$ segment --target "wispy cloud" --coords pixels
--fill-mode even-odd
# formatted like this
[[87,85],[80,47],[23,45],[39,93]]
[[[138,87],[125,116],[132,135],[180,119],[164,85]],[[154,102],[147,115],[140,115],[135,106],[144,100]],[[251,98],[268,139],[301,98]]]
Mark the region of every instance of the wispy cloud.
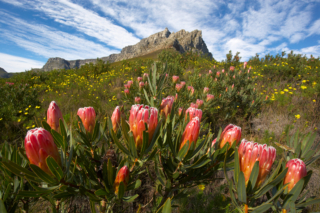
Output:
[[106,56],[112,53],[118,52],[117,50],[104,47],[104,46],[74,35],[59,31],[54,28],[43,25],[29,23],[21,19],[12,16],[7,13],[0,11],[0,17],[1,15],[0,23],[7,26],[7,28],[0,28],[0,35],[3,39],[11,41],[17,44],[17,45],[37,54],[48,58],[51,57],[61,57],[69,60],[74,59],[94,58]]
[[0,64],[3,69],[4,69],[8,72],[22,72],[26,70],[30,70],[32,68],[41,68],[44,64],[43,62],[26,58],[14,56],[12,55],[1,53],[0,54]]

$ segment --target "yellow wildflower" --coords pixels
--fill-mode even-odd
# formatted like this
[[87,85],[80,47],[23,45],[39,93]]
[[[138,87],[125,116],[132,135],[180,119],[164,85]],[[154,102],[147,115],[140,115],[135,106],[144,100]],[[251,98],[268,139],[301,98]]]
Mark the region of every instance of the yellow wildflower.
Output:
[[294,116],[297,118],[295,119],[300,119],[301,116],[298,114]]

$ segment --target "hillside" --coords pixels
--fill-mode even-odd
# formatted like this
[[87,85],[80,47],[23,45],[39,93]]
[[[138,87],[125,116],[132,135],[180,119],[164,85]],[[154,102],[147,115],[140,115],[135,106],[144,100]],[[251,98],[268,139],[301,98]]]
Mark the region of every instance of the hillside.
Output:
[[0,78],[9,78],[14,74],[6,72],[3,68],[0,67]]

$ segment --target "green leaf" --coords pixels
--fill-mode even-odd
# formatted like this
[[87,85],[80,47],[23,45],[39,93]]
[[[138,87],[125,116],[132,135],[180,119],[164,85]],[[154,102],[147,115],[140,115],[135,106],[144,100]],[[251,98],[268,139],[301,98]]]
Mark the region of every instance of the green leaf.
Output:
[[124,183],[122,182],[120,182],[118,190],[118,199],[121,200],[123,198],[125,190]]
[[108,182],[110,186],[112,186],[114,182],[115,170],[115,169],[112,164],[110,159],[108,159],[107,167],[108,175],[107,173],[108,177]]
[[149,153],[152,149],[159,136],[159,131],[161,127],[162,121],[161,119],[158,123],[158,124],[153,135],[151,142],[149,146],[145,152],[145,153]]
[[239,174],[239,179],[237,185],[237,190],[239,202],[240,200],[241,202],[246,204],[247,203],[246,192],[246,187],[244,173],[241,171]]
[[171,213],[171,200],[169,197],[164,204],[162,208],[162,213]]
[[30,167],[37,176],[42,180],[47,183],[54,184],[57,182],[49,175],[40,168],[38,166],[31,164],[30,163]]
[[50,132],[51,132],[51,128],[49,124],[45,121],[43,121],[41,122],[44,129]]
[[99,189],[95,191],[95,195],[100,196],[105,196],[109,194],[108,192],[103,189]]
[[[151,105],[151,103],[148,97],[148,95],[145,89],[143,89],[145,97],[149,105]],[[151,96],[151,98],[152,98],[152,97]]]
[[272,204],[268,203],[264,204],[263,204],[259,206],[254,208],[252,212],[251,210],[251,213],[257,213],[268,212],[266,211],[272,207]]
[[183,147],[179,150],[177,158],[181,161],[183,159],[187,152],[189,148],[189,143],[191,142],[187,141]]
[[53,136],[55,144],[56,144],[58,148],[64,148],[63,138],[59,133],[52,129],[51,130],[51,135]]
[[96,213],[95,205],[95,201],[91,200],[90,201],[89,200],[90,204],[91,213]]
[[66,198],[74,196],[72,193],[66,192],[62,192],[60,193],[59,193],[53,196],[54,199],[59,199]]
[[313,135],[309,137],[308,141],[304,147],[302,149],[302,156],[300,157],[304,158],[307,154],[308,152],[311,148],[313,144],[316,137],[317,133],[314,133]]
[[304,182],[305,181],[303,178],[299,180],[296,184],[286,196],[283,202],[283,208],[285,209],[287,208],[289,203],[291,202],[295,202],[298,197],[300,194],[303,188]]
[[63,177],[63,172],[61,168],[55,160],[50,156],[49,155],[46,159],[46,162],[48,167],[52,173],[53,174],[54,174],[56,178],[60,181]]
[[[67,160],[66,168],[65,172],[68,178],[68,175],[70,171],[70,166],[72,162],[74,147],[74,145],[72,145],[70,149],[68,161]],[[72,139],[72,136],[71,137]]]
[[129,142],[129,137],[128,133],[130,129],[128,124],[125,119],[125,117],[121,116],[121,125],[122,129],[121,129],[125,139],[126,139],[127,142]]
[[100,128],[100,122],[97,120],[95,123],[94,131],[92,137],[92,141],[94,141],[99,140],[100,136],[100,130],[99,132]]
[[11,192],[12,185],[10,184],[8,184],[6,188],[5,192],[2,198],[3,202],[5,202]]
[[134,159],[138,157],[137,152],[137,150],[136,145],[132,134],[130,131],[129,136],[129,148],[131,152],[131,154]]
[[109,132],[112,137],[114,142],[121,151],[128,155],[130,155],[129,151],[121,144],[113,131],[112,127],[112,123],[110,118],[106,118],[108,119],[108,124]]
[[67,133],[65,128],[64,123],[60,118],[59,121],[61,135],[63,139],[63,151],[66,152],[67,146]]
[[137,180],[129,185],[127,187],[127,191],[132,190],[139,188],[141,184],[141,180],[137,179],[139,180]]
[[49,193],[52,193],[49,191],[45,192],[33,191],[19,191],[17,195],[19,197],[40,197]]
[[0,199],[0,212],[3,213],[7,213],[5,206],[4,201]]
[[129,203],[134,201],[139,195],[137,194],[133,196],[123,197],[122,200],[124,200],[124,201]]
[[313,200],[309,200],[300,204],[298,204],[297,203],[296,208],[305,207],[310,205],[314,205],[315,204],[320,203],[320,199],[311,199]]
[[27,169],[20,166],[10,161],[6,162],[2,162],[3,166],[10,171],[15,174],[19,176],[20,177],[25,178],[23,177],[27,178],[32,181],[38,182],[39,180],[37,175]]
[[250,176],[247,189],[248,191],[249,192],[250,192],[255,188],[256,182],[258,178],[259,172],[259,161],[256,161],[254,165],[251,173]]
[[234,166],[234,170],[235,182],[239,182],[238,181],[240,170],[240,166],[239,159],[238,150],[236,147],[234,157],[234,163],[235,161]]

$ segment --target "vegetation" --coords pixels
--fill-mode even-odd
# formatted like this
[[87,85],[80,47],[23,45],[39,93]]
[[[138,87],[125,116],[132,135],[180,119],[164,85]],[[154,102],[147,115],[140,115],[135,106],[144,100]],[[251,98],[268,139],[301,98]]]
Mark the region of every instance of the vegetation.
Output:
[[[311,194],[319,197],[320,186],[316,184],[315,188],[308,188],[307,184],[315,175],[310,179],[312,172],[298,183],[294,193],[286,191],[282,181],[286,173],[285,162],[295,158],[303,158],[309,171],[319,174],[319,156],[317,131],[319,127],[320,117],[319,79],[320,59],[292,53],[273,56],[269,55],[261,58],[257,55],[244,64],[240,59],[240,53],[232,55],[231,50],[226,56],[226,60],[220,62],[189,52],[182,54],[169,50],[111,64],[98,60],[96,64],[87,64],[78,69],[58,70],[47,72],[31,71],[15,75],[8,79],[0,79],[0,138],[1,142],[0,169],[0,207],[11,213],[20,208],[30,212],[37,203],[47,202],[53,207],[47,208],[54,212],[63,210],[67,212],[75,206],[75,201],[84,195],[92,210],[100,203],[101,211],[148,212],[162,211],[191,212],[219,212],[244,211],[243,206],[249,206],[249,211],[262,212],[270,208],[275,212],[280,212],[284,209],[306,210],[305,204],[315,204],[320,200],[310,197]],[[238,151],[234,142],[219,149],[221,130],[230,123],[242,127],[242,134],[246,139],[274,146],[278,152],[271,175],[261,188],[248,185],[241,178],[242,171],[237,170]],[[51,175],[37,169],[28,159],[23,142],[28,130],[42,126],[51,133],[60,152],[62,163],[55,168],[50,166],[58,163],[50,158],[46,159]],[[137,103],[147,105],[159,109],[159,120],[154,135],[150,133],[149,126],[143,134],[142,147],[137,146],[136,135],[127,132],[133,128],[128,123],[130,106]],[[188,148],[179,147],[184,130],[189,121],[183,113],[192,105],[202,110],[201,128],[198,140]],[[77,116],[77,109],[91,105],[97,114],[94,132],[89,133],[83,125],[84,121]],[[49,104],[53,100],[58,104],[63,116],[59,130],[52,130],[47,123],[47,111]],[[130,168],[130,182],[127,186],[119,184],[119,191],[115,194],[113,185],[116,175],[123,166]],[[161,110],[162,99],[172,95],[175,99],[170,116],[165,116]],[[121,128],[114,130],[111,120],[111,115],[116,106],[121,106]],[[235,176],[234,181],[227,179],[221,182],[217,176],[224,170],[232,170]],[[114,150],[116,166],[112,164],[112,159],[103,160],[110,150]],[[297,196],[310,189],[305,200]],[[310,205],[309,210],[320,210],[318,205]],[[211,142],[216,137],[218,142],[211,149]],[[255,168],[251,174],[259,174],[259,169]],[[177,85],[181,86],[181,82],[186,82],[178,92]],[[179,77],[178,81],[173,81],[173,76]],[[183,115],[178,114],[180,107]],[[255,183],[254,177],[249,177]],[[125,93],[125,86],[129,91]],[[213,184],[220,186],[215,188]]]

